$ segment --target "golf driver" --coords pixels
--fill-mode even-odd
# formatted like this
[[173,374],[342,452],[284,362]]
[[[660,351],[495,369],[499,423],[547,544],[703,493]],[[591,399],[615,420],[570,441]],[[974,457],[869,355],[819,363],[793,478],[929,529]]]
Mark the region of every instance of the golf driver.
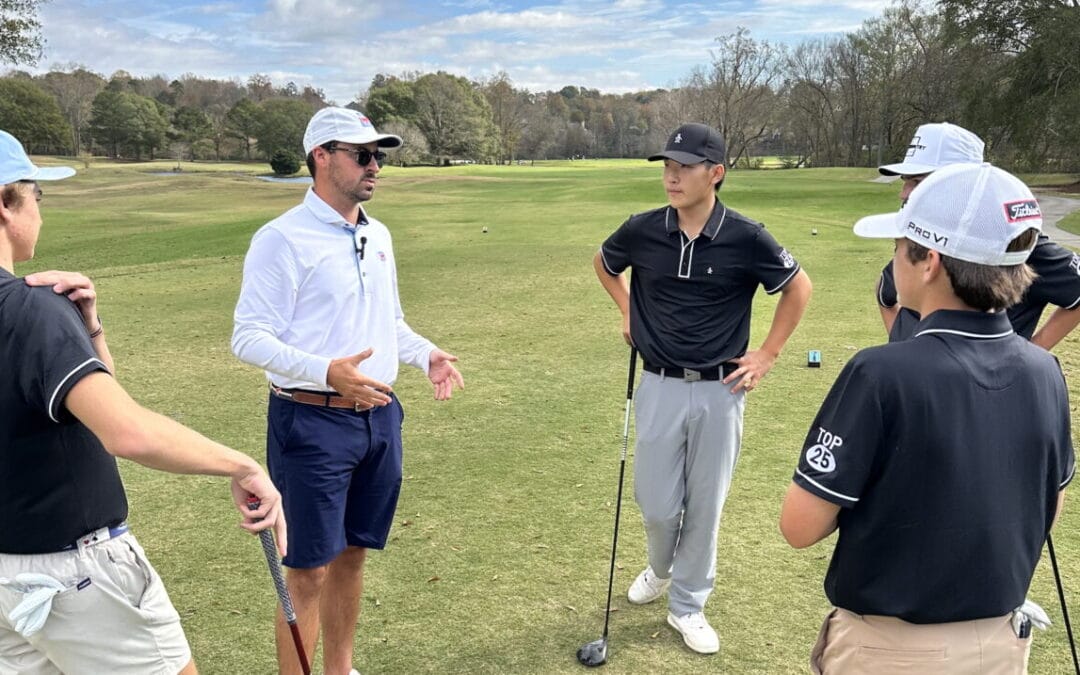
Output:
[[1075,643],[1067,609],[1064,592],[1054,548],[1052,538],[1048,532],[1047,541],[1047,545],[1053,571],[1055,578],[1064,620],[1070,645],[1075,672],[1080,675],[1080,661],[1078,658]]
[[577,652],[578,662],[587,667],[597,667],[606,663],[609,624],[613,583],[621,508],[621,500],[629,434],[629,428],[637,354],[636,348],[631,347],[630,354],[622,447],[620,461],[614,530],[609,573],[609,579],[603,633],[601,638],[583,645]]
[[[300,663],[304,675],[311,675],[311,671],[297,623],[295,612],[292,603],[285,581],[281,564],[277,552],[272,532],[268,529],[264,529],[259,533],[262,546],[268,565],[269,569],[286,622],[289,626]],[[251,511],[259,508],[260,502],[257,497],[252,496],[247,499],[247,506]]]

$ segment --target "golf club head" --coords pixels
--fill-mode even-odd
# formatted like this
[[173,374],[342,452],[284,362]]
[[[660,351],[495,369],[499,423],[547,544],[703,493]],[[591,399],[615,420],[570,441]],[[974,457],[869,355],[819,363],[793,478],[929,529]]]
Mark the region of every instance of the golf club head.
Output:
[[579,662],[586,667],[597,667],[602,665],[606,662],[607,650],[607,642],[606,638],[601,638],[583,645],[577,652],[577,657]]

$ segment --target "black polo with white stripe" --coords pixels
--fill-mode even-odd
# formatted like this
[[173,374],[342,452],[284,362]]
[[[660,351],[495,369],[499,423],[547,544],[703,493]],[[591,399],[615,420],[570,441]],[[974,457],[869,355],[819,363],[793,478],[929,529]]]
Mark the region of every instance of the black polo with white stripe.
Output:
[[631,216],[600,247],[606,272],[615,276],[632,267],[630,286],[630,327],[632,339],[646,362],[660,366],[675,366],[699,370],[709,369],[745,353],[748,348],[752,299],[759,284],[770,294],[781,290],[800,270],[797,261],[760,225],[717,202],[702,232],[691,241],[678,227],[678,211],[670,206]]
[[1059,492],[1071,481],[1075,469],[1066,381],[1054,356],[1016,335],[1004,314],[938,310],[919,323],[912,339],[862,350],[844,368],[824,402],[808,434],[793,481],[806,490],[840,507],[838,539],[825,581],[825,592],[834,605],[856,613],[893,616],[915,623],[939,623],[1002,616],[1022,604],[1054,516]]
[[[1080,306],[1080,255],[1052,241],[1044,234],[1040,234],[1038,241],[1027,261],[1037,276],[1020,302],[1006,310],[1015,331],[1027,339],[1031,339],[1048,304],[1071,310]],[[890,341],[904,340],[911,336],[919,319],[918,313],[902,306],[889,336]],[[883,307],[895,307],[898,301],[891,260],[883,270],[879,281],[878,302]]]
[[4,376],[0,388],[0,554],[54,553],[89,531],[120,524],[127,517],[127,501],[115,461],[90,430],[72,416],[64,406],[65,397],[82,377],[107,368],[98,358],[81,317],[74,304],[48,287],[29,288],[23,280],[0,268],[0,367]]

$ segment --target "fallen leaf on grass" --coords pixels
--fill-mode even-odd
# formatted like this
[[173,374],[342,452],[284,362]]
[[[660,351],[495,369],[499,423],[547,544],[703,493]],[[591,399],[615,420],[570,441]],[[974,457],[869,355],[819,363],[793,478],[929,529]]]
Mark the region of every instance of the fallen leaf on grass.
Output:
[[551,548],[547,545],[545,544],[535,544],[535,547],[538,548],[542,549],[546,549]]
[[243,612],[239,610],[234,609],[230,609],[229,612],[236,615],[243,615]]
[[406,527],[411,525],[412,523],[413,522],[407,519],[405,519],[401,521],[401,526]]
[[650,638],[655,639],[658,637],[661,631],[657,631],[652,634],[651,634]]
[[440,576],[434,576],[428,579],[428,583],[436,582],[440,580]]
[[499,579],[499,575],[494,575],[491,580],[492,581],[496,581]]
[[578,611],[575,607],[568,605],[564,605],[565,608],[573,612],[577,612]]
[[618,563],[616,563],[616,569],[621,570],[625,569],[624,568],[622,564]]
[[574,488],[579,488],[583,487],[583,483],[582,483],[575,484]]
[[462,549],[456,546],[451,545],[450,547],[453,551],[458,552],[462,551]]

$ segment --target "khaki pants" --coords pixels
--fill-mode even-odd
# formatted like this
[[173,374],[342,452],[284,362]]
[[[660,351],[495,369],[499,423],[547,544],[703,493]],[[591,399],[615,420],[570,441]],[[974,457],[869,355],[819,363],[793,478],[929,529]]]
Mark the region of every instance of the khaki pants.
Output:
[[51,611],[42,629],[28,638],[15,631],[7,617],[24,596],[6,587],[0,587],[0,675],[176,675],[191,659],[191,653],[177,614],[171,603],[161,580],[132,534],[126,533],[110,540],[79,550],[39,555],[18,555],[0,554],[0,577],[13,578],[21,572],[34,572],[49,575],[72,589],[54,597]]
[[1010,616],[940,624],[913,624],[893,617],[861,615],[837,608],[826,617],[811,655],[811,672],[817,675],[897,675],[901,674],[998,675],[1026,674],[1031,638],[1019,639],[1010,625]]

